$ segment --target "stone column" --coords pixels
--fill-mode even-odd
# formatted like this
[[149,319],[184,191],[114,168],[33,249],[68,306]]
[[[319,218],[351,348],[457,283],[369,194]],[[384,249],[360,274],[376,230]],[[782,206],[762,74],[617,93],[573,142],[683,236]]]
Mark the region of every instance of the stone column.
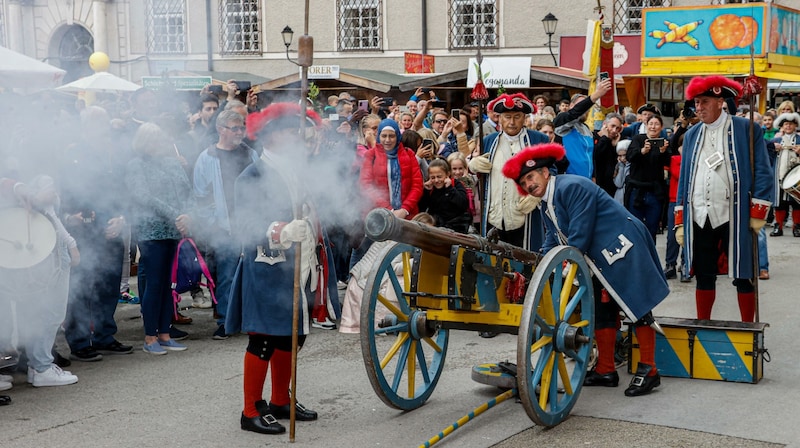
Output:
[[108,54],[108,41],[106,0],[92,0],[92,20],[93,18],[92,30],[94,42],[94,51],[99,51]]
[[25,53],[23,33],[23,0],[12,0],[8,2],[8,13],[6,26],[8,31],[8,48],[23,54]]

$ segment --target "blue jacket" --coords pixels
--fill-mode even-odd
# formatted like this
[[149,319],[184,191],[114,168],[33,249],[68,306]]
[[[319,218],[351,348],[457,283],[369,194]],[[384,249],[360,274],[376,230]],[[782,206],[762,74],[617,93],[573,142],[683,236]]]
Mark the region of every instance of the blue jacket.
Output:
[[[220,162],[218,154],[220,150],[214,146],[210,146],[199,155],[194,168],[193,183],[194,194],[198,205],[196,214],[203,226],[220,228],[230,233],[232,229],[224,190]],[[242,143],[235,151],[247,151],[252,161],[255,162],[258,158],[257,152]]]
[[[549,186],[548,195],[542,203],[546,236],[543,250],[547,251],[561,244],[573,245],[584,254],[594,273],[626,314],[634,321],[638,320],[667,297],[669,290],[652,237],[644,224],[589,179],[576,175],[563,174],[555,176]],[[559,241],[558,230],[564,235],[566,241]]]
[[[732,116],[731,130],[727,134],[729,151],[727,155],[732,170],[733,182],[732,181],[730,228],[728,250],[728,269],[729,277],[740,278],[754,278],[753,259],[753,240],[749,225],[751,198],[773,202],[774,195],[773,182],[773,171],[769,162],[762,130],[758,126],[754,126],[754,165],[751,166],[749,148],[749,120],[740,117]],[[691,189],[690,183],[694,178],[696,165],[700,163],[700,144],[705,126],[700,124],[690,128],[684,136],[684,141],[676,205],[683,205],[685,241],[683,249],[685,256],[685,270],[692,265],[692,225],[693,219],[690,193]]]
[[[225,328],[230,333],[240,332],[265,334],[279,336],[288,336],[292,334],[292,325],[295,245],[285,251],[270,251],[266,232],[272,222],[290,222],[293,218],[293,204],[289,188],[280,173],[260,159],[245,169],[235,183],[236,235],[242,242],[242,256],[232,284]],[[330,248],[326,245],[329,273],[327,288],[328,296],[338,317],[340,313],[333,260]],[[269,263],[255,261],[259,244],[270,256],[282,252],[286,260]],[[308,322],[307,307],[301,303],[298,323],[300,334],[304,333],[304,322]],[[306,287],[306,296],[313,302],[314,295]]]

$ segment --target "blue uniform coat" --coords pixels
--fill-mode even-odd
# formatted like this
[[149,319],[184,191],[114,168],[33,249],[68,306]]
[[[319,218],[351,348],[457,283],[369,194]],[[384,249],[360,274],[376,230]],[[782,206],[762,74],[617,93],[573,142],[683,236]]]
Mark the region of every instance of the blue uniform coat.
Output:
[[[546,236],[543,250],[547,251],[560,244],[572,245],[584,254],[594,272],[609,293],[632,320],[637,321],[667,297],[669,290],[654,243],[646,227],[625,208],[589,179],[576,175],[563,174],[552,178],[547,195],[542,203]],[[559,229],[563,239],[559,239]]]
[[[730,208],[730,235],[728,247],[728,276],[735,278],[754,278],[753,259],[753,239],[749,224],[751,199],[760,199],[773,203],[773,170],[768,159],[763,132],[759,126],[754,126],[754,152],[755,180],[749,152],[749,137],[750,121],[744,118],[732,116],[730,129],[727,134],[728,157],[732,173]],[[699,160],[703,132],[706,126],[696,125],[689,129],[684,136],[683,149],[676,205],[684,205],[684,253],[685,273],[692,265],[692,227],[693,217],[691,199],[691,182],[695,175],[695,167],[704,161]]]
[[[270,251],[266,232],[272,222],[291,222],[294,216],[290,191],[281,174],[260,159],[245,169],[235,182],[235,200],[237,236],[242,240],[242,256],[233,281],[225,328],[231,334],[239,332],[265,334],[279,336],[288,336],[292,334],[292,325],[295,245],[284,251]],[[337,314],[339,314],[338,297],[335,274],[331,267],[327,289]],[[256,262],[257,246],[261,246],[268,256],[285,257],[285,261],[278,261],[274,263]],[[299,334],[306,333],[304,322],[308,319],[305,304],[301,303],[299,317]],[[326,246],[330,268],[333,258]],[[306,296],[313,299],[313,294],[306,287]]]

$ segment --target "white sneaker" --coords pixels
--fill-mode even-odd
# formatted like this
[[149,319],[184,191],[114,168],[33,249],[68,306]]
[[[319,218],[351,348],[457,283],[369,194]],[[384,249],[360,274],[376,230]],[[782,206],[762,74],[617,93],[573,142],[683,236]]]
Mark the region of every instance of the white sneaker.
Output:
[[3,391],[11,389],[13,386],[12,382],[10,381],[6,381],[2,379],[0,379],[0,391]]
[[207,309],[212,307],[212,303],[205,295],[203,291],[192,293],[192,307],[196,308]]
[[9,375],[6,375],[0,374],[0,381],[12,383],[13,381],[13,377]]
[[335,330],[336,328],[336,324],[326,317],[325,321],[318,321],[316,318],[312,319],[312,323],[311,325],[312,327],[326,330]]
[[59,386],[73,384],[78,381],[78,377],[62,370],[61,368],[54,364],[51,364],[50,368],[43,372],[33,372],[33,387]]
[[347,283],[346,283],[342,281],[338,281],[337,284],[337,289],[340,290],[346,290],[347,288]]

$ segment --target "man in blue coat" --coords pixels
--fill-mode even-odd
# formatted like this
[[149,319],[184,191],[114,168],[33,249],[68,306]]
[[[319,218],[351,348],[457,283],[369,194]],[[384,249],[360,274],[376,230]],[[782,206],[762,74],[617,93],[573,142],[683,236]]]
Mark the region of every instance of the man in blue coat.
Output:
[[[694,77],[686,88],[687,101],[694,101],[696,112],[702,123],[692,127],[685,133],[675,213],[676,239],[684,248],[685,272],[691,267],[696,278],[696,303],[698,319],[710,319],[715,297],[716,276],[726,269],[729,277],[734,278],[742,322],[754,322],[755,300],[753,254],[753,239],[764,225],[767,213],[773,200],[773,171],[768,160],[765,141],[760,126],[753,126],[754,134],[750,135],[751,124],[747,119],[730,115],[722,109],[726,99],[741,96],[743,86],[722,76]],[[718,267],[721,257],[728,257],[724,269]],[[749,151],[751,137],[754,143],[753,155]]]
[[643,395],[660,385],[660,377],[655,365],[655,332],[650,326],[653,322],[650,311],[670,293],[652,238],[643,223],[589,179],[582,176],[566,174],[556,176],[551,169],[566,153],[560,144],[546,144],[526,148],[507,162],[503,169],[503,175],[517,182],[521,194],[540,199],[547,237],[541,251],[547,251],[558,245],[571,245],[581,251],[593,272],[596,322],[595,337],[598,349],[598,361],[595,369],[589,372],[584,382],[585,386],[617,387],[619,380],[614,361],[614,352],[620,309],[636,323],[636,334],[639,342],[641,358],[634,377],[625,392],[626,397]]
[[[242,241],[242,255],[233,282],[225,327],[229,334],[240,332],[248,333],[249,340],[244,360],[244,409],[240,419],[242,429],[267,434],[281,434],[286,430],[276,419],[289,418],[293,322],[294,265],[296,257],[301,257],[300,279],[301,299],[298,326],[298,343],[302,346],[309,331],[309,321],[306,304],[312,302],[314,292],[321,289],[336,295],[335,282],[324,286],[317,254],[321,231],[313,202],[308,196],[305,183],[310,181],[302,172],[308,165],[305,136],[298,135],[301,108],[295,103],[274,103],[260,112],[248,115],[247,124],[248,135],[262,142],[264,150],[260,158],[241,173],[235,183],[235,233]],[[296,403],[296,420],[317,420],[317,413]],[[272,395],[269,404],[262,397],[268,368],[271,372]],[[318,115],[308,111],[309,129],[317,123]]]

